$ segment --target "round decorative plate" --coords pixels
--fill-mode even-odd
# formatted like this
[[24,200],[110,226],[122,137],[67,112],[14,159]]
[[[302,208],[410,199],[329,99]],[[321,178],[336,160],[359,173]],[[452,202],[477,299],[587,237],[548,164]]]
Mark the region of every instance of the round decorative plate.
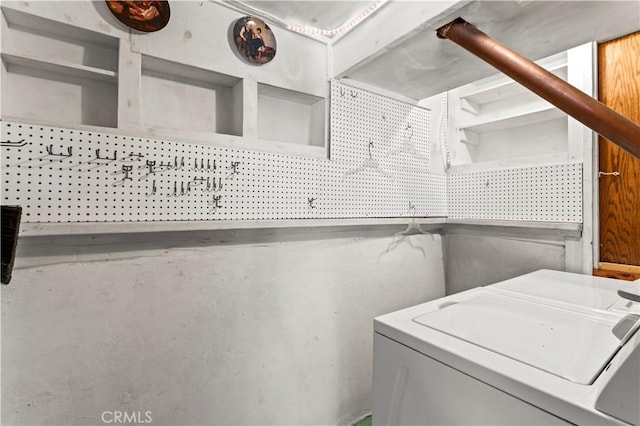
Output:
[[277,46],[275,37],[269,26],[262,20],[256,17],[250,16],[246,16],[236,21],[232,29],[232,45],[234,46],[236,55],[245,62],[255,65],[262,65],[269,62],[275,57]]
[[157,31],[166,26],[170,18],[170,11],[169,2],[156,0],[150,1],[126,1],[106,0],[107,7],[117,19],[129,27],[142,32],[152,32]]

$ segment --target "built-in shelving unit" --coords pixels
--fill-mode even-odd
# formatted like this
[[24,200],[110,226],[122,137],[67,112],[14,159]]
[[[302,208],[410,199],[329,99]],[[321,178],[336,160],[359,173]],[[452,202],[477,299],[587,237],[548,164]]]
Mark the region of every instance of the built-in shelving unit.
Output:
[[[454,143],[462,143],[468,155],[454,158],[454,165],[482,162],[487,162],[524,157],[558,153],[567,151],[568,128],[566,114],[508,77],[500,74],[450,91],[449,113],[451,122],[455,123]],[[542,60],[539,64],[562,79],[567,79],[568,73],[567,53],[563,52]]]
[[[146,127],[155,127],[206,133],[215,133],[242,136],[243,110],[243,90],[242,79],[228,75],[144,55],[142,59],[140,111],[142,124]],[[171,102],[165,101],[171,98]]]
[[321,147],[325,147],[325,102],[324,98],[263,84],[258,84],[258,137],[263,140],[270,141],[281,141],[287,143]]
[[66,125],[92,125],[104,127],[117,127],[118,39],[62,23],[49,20],[10,9],[4,8],[2,16],[2,109],[4,117],[21,118],[38,121],[54,122]]
[[[252,67],[236,69],[225,64],[223,73],[207,60],[182,59],[175,46],[151,53],[143,46],[156,34],[110,33],[99,26],[82,28],[80,20],[53,16],[49,19],[31,12],[27,6],[3,4],[1,48],[2,119],[82,129],[108,128],[122,133],[148,137],[179,139],[183,141],[318,158],[327,158],[328,89],[326,96],[304,93],[268,84],[259,80],[274,80],[270,73],[253,72]],[[87,3],[92,8],[103,8],[109,18],[107,6]],[[79,11],[77,16],[94,15],[94,11]]]

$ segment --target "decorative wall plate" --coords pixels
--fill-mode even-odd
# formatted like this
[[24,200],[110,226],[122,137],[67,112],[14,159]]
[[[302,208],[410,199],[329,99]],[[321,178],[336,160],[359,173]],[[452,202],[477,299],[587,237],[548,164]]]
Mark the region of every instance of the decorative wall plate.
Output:
[[275,37],[269,26],[261,19],[251,16],[246,16],[236,21],[232,29],[232,44],[238,57],[242,60],[250,64],[257,65],[262,65],[269,62],[275,57],[277,46]]
[[129,27],[139,31],[148,32],[152,32],[160,30],[169,23],[170,15],[170,11],[169,2],[156,0],[148,1],[132,1],[106,0],[107,7],[117,19]]

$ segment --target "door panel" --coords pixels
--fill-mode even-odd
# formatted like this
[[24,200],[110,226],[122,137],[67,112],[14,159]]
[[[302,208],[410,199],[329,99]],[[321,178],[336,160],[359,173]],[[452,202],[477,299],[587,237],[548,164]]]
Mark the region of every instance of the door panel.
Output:
[[[600,261],[616,264],[633,265],[640,265],[640,161],[601,136],[599,142],[599,169],[601,173],[619,172],[619,175],[602,175],[599,180],[600,250]],[[600,101],[633,121],[640,123],[640,32],[598,45],[599,94]]]

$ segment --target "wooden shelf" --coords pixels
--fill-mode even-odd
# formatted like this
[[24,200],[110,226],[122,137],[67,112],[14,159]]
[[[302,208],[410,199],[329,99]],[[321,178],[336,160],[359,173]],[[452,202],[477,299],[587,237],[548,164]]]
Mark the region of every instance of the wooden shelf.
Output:
[[[307,228],[311,229],[374,226],[407,226],[412,219],[408,217],[396,218],[336,219],[257,220],[245,221],[168,221],[146,222],[89,222],[67,223],[22,223],[20,229],[20,237],[35,237],[65,235],[113,234],[188,231],[220,231],[225,230]],[[442,217],[416,218],[415,222],[428,229],[431,233],[453,232],[471,227],[481,229],[501,229],[515,231],[519,230],[536,234],[541,232],[560,233],[565,235],[576,236],[580,235],[582,228],[582,223],[491,220],[459,219],[450,219]]]
[[480,134],[494,132],[542,122],[559,118],[566,116],[563,112],[552,105],[543,101],[533,107],[523,108],[524,109],[515,108],[505,111],[501,114],[495,114],[475,117],[463,123],[458,130],[468,130]]
[[117,83],[117,72],[78,64],[60,61],[56,61],[25,55],[20,55],[6,52],[1,54],[3,61],[9,65],[15,65],[39,70],[49,72],[67,75],[72,77],[89,79],[94,80],[113,83]]
[[[460,98],[476,104],[484,104],[514,96],[524,93],[528,90],[518,83],[513,80],[501,76],[500,78],[493,78],[481,81],[464,87],[459,94]],[[562,78],[566,79],[567,63],[566,55],[556,55],[543,63],[540,63],[546,70]]]
[[[273,220],[193,221],[164,221],[142,222],[86,222],[64,223],[22,223],[20,227],[20,237],[67,235],[139,233],[154,232],[195,231],[235,230],[244,229],[301,228],[322,228],[356,226],[377,226],[400,225],[407,226],[412,219],[408,217],[398,218],[339,219],[303,219]],[[425,226],[434,226],[438,228],[446,223],[446,219],[442,217],[416,218],[415,222]]]

